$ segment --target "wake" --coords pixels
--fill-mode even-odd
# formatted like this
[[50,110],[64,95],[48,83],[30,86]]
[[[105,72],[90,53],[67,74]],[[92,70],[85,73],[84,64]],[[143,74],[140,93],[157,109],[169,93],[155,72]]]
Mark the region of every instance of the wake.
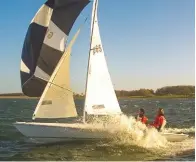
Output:
[[[146,125],[136,121],[134,117],[132,116],[120,115],[122,116],[114,117],[108,117],[98,118],[94,117],[91,121],[91,123],[89,126],[91,130],[95,129],[95,128],[105,132],[106,131],[109,133],[112,144],[117,145],[124,145],[128,146],[129,145],[133,145],[148,149],[156,154],[158,151],[161,155],[166,156],[175,156],[184,152],[190,151],[195,149],[195,137],[191,137],[181,142],[168,142],[165,137],[161,136],[161,135],[156,129],[152,128],[147,128]],[[195,132],[195,127],[180,129],[174,128],[168,128],[164,130],[164,132],[175,133],[191,133]]]

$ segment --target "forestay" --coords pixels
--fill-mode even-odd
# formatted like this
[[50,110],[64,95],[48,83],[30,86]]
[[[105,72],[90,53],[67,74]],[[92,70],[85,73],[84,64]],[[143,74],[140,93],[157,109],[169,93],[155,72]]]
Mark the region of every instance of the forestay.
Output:
[[105,58],[99,31],[98,21],[97,14],[98,1],[96,0],[95,0],[93,6],[92,18],[91,29],[91,41],[89,59],[86,90],[85,106],[84,108],[87,113],[87,114],[102,115],[108,115],[117,114],[121,113],[121,111],[111,80],[108,70]]
[[43,4],[34,17],[29,26],[25,39],[22,52],[21,65],[21,70],[20,68],[22,90],[25,95],[32,97],[39,97],[42,95],[43,91],[57,64],[62,56],[65,49],[65,43],[68,37],[70,31],[76,19],[83,9],[89,2],[89,0],[49,0],[44,4]]
[[73,97],[73,93],[70,88],[70,76],[69,72],[70,56],[72,47],[79,34],[80,30],[81,29],[79,29],[71,41],[56,67],[40,99],[33,116],[33,119],[40,118],[60,118],[73,117],[77,116],[77,114]]

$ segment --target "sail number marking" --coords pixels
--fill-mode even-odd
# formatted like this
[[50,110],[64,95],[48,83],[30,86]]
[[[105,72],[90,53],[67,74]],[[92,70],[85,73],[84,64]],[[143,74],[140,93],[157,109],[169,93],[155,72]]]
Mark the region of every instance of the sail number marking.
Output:
[[48,28],[46,34],[48,39],[51,39],[53,35],[53,32],[51,30],[50,32]]
[[97,53],[102,52],[102,50],[101,45],[97,45],[91,50],[93,50],[93,54]]

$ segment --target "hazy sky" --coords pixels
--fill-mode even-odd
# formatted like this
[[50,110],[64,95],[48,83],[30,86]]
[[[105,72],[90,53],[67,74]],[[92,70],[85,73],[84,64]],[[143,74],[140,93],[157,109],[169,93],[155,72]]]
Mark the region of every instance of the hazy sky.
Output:
[[[101,36],[108,66],[109,70],[115,89],[124,89],[129,90],[143,88],[150,88],[155,89],[163,86],[174,85],[195,85],[194,77],[195,73],[194,62],[195,64],[195,55],[194,48],[195,44],[194,33],[194,0],[99,0],[98,14]],[[0,9],[0,45],[0,80],[0,93],[7,92],[21,92],[20,77],[20,66],[21,52],[25,35],[30,22],[39,8],[45,1],[43,0],[7,0],[1,2]],[[81,92],[84,90],[85,84],[89,46],[90,22],[90,18],[85,25],[73,49],[71,61],[71,78],[73,91]],[[91,15],[92,3],[90,3],[78,18],[70,34],[70,38],[87,16]]]

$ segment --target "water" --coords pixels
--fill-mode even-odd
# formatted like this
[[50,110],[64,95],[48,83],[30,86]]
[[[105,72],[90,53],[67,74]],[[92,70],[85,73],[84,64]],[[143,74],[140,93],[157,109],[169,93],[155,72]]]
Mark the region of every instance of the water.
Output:
[[[112,132],[113,130],[112,140],[88,141],[67,142],[59,144],[47,145],[37,145],[26,142],[27,138],[20,134],[12,125],[15,121],[30,121],[35,107],[37,103],[37,100],[18,99],[0,99],[0,160],[120,160],[118,161],[127,160],[168,160],[195,161],[195,103],[194,99],[123,99],[119,100],[122,111],[129,117],[124,116],[121,121],[123,123],[121,127],[107,128]],[[142,130],[145,129],[142,125],[135,123],[131,116],[135,115],[139,108],[143,108],[146,110],[146,114],[150,121],[153,121],[156,111],[158,105],[164,107],[167,120],[166,132],[186,133],[190,135],[190,138],[182,142],[171,143],[160,138],[158,133],[153,130],[147,132],[145,139]],[[82,115],[83,100],[76,100],[77,111],[79,115]]]

